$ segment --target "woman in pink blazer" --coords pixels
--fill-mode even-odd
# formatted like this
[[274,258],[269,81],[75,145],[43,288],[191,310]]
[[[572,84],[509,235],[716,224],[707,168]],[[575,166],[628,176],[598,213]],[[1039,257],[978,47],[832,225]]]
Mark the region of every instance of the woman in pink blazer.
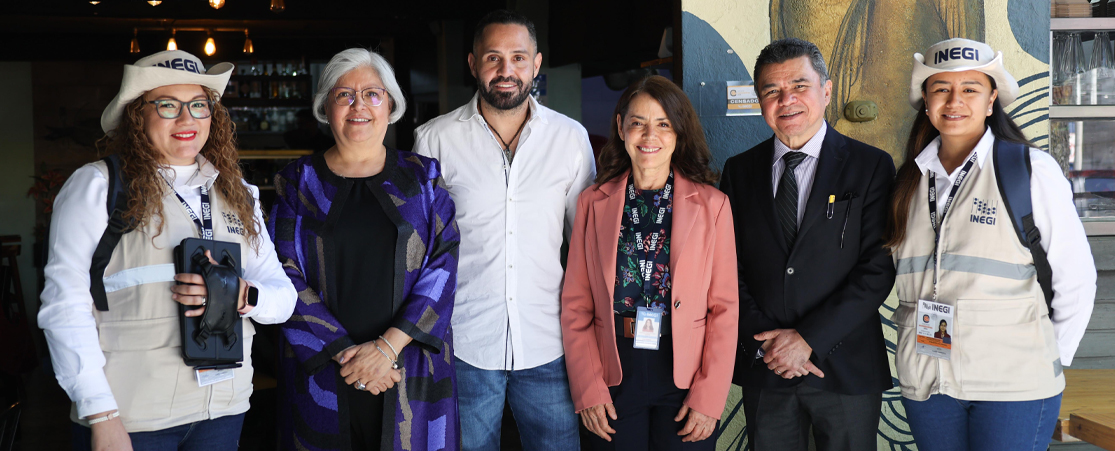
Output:
[[568,372],[573,401],[585,427],[593,434],[590,450],[714,450],[716,425],[725,406],[733,369],[737,337],[738,291],[732,213],[726,196],[712,186],[718,176],[709,166],[710,154],[697,114],[683,92],[668,79],[654,75],[627,88],[617,105],[611,136],[599,155],[597,183],[580,194],[569,253],[561,317]]

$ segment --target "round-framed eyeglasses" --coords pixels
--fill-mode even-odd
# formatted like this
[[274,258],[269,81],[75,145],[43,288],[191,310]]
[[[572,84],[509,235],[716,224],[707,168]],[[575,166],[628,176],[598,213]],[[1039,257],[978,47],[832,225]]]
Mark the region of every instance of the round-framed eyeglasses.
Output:
[[175,119],[179,118],[183,109],[188,110],[191,116],[196,119],[203,119],[211,117],[213,110],[213,102],[207,99],[193,100],[184,102],[176,99],[158,99],[160,100],[148,101],[146,103],[154,105],[159,116],[166,119]]
[[[352,88],[344,87],[336,87],[331,90],[331,96],[335,104],[342,106],[350,106],[354,104],[358,95],[358,91]],[[359,91],[359,94],[365,104],[374,107],[379,107],[387,96],[387,92],[385,88],[372,87]]]

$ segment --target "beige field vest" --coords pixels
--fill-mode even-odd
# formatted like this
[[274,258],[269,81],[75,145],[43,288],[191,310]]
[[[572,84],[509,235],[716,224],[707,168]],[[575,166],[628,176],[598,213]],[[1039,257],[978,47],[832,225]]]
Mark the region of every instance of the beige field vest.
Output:
[[[255,330],[250,320],[243,319],[244,365],[235,371],[235,378],[200,388],[193,368],[185,365],[182,358],[178,303],[172,299],[170,288],[174,283],[173,248],[186,237],[200,237],[197,227],[172,191],[168,190],[162,199],[166,221],[161,234],[157,235],[157,221],[141,229],[124,234],[114,251],[104,273],[109,311],[93,311],[98,328],[100,344],[106,360],[104,370],[127,432],[155,431],[198,421],[246,412],[249,407],[253,372],[250,354]],[[253,251],[242,234],[242,225],[235,214],[227,213],[221,195],[210,191],[215,240],[240,243],[242,257]],[[99,161],[93,164],[107,177],[106,163]],[[77,419],[76,404],[71,410],[71,420],[85,424]]]
[[[895,363],[903,396],[920,402],[933,394],[942,394],[965,400],[994,401],[1017,401],[1043,399],[1061,393],[1065,384],[1053,329],[1029,250],[1018,239],[998,188],[993,163],[994,153],[989,151],[982,165],[975,165],[959,190],[943,223],[937,256],[938,290],[937,302],[954,306],[954,325],[951,360],[944,360],[915,353],[917,300],[933,300],[934,257],[934,232],[929,221],[928,174],[923,176],[910,208],[905,241],[896,250],[894,258],[897,269],[896,289],[900,303],[892,318],[898,329]],[[946,202],[948,191],[938,193],[938,202]]]

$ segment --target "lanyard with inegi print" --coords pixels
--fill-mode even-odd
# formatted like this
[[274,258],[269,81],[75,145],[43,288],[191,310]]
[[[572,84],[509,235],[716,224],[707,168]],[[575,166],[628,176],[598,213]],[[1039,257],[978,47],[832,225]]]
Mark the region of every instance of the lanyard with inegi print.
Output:
[[[639,270],[643,285],[643,299],[647,307],[651,306],[652,278],[655,261],[665,247],[664,242],[668,239],[671,223],[671,215],[666,213],[672,209],[672,196],[674,176],[671,169],[664,188],[654,201],[652,210],[648,216],[653,220],[641,223],[638,210],[634,207],[627,209],[634,233]],[[633,201],[636,197],[636,192],[633,181],[633,176],[628,178],[627,189],[628,200]],[[648,242],[644,242],[644,233],[653,227],[659,229],[650,233]]]
[[214,240],[214,235],[212,221],[212,215],[209,196],[207,187],[203,184],[200,188],[201,204],[201,217],[199,217],[180,194],[175,191],[173,186],[167,180],[167,184],[188,213],[195,224],[198,228],[202,239]]

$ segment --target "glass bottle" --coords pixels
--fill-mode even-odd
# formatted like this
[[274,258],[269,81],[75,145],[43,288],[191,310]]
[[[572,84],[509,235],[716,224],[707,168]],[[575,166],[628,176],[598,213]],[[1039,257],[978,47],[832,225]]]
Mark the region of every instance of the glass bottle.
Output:
[[1093,89],[1090,98],[1092,104],[1115,104],[1115,56],[1113,52],[1109,32],[1097,32],[1094,39],[1088,74]]

